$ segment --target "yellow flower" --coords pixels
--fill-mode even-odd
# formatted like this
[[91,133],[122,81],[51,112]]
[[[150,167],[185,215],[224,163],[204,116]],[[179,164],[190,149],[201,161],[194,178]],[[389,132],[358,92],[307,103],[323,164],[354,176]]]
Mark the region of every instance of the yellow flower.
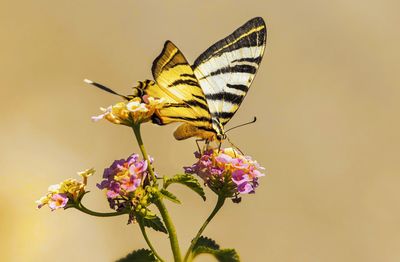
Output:
[[131,112],[148,112],[149,110],[146,106],[146,104],[142,103],[140,98],[135,98],[131,100],[130,100],[127,105],[126,104],[128,110]]
[[120,102],[114,105],[107,108],[100,108],[103,112],[103,114],[97,116],[93,116],[91,120],[98,121],[101,119],[105,119],[115,124],[118,124],[130,126],[141,123],[149,121],[151,117],[157,110],[162,108],[165,103],[163,98],[159,99],[147,96],[143,96],[142,98],[136,97],[126,102]]
[[[239,156],[241,156],[241,155],[236,149],[229,147],[231,148],[225,148],[221,151],[225,154],[233,158],[235,158]],[[219,153],[218,151],[214,151],[214,155],[218,155]]]
[[78,172],[78,175],[82,177],[83,177],[83,184],[86,185],[87,185],[87,178],[95,173],[95,169],[93,168],[89,168],[91,169],[87,169],[83,171]]
[[77,172],[78,174],[79,175],[83,177],[84,178],[86,178],[94,174],[95,173],[95,169],[93,168],[89,168],[91,169],[87,169],[83,171]]
[[72,178],[65,180],[60,184],[60,193],[67,193],[71,195],[74,200],[76,200],[80,195],[80,194],[84,192],[84,189],[85,185],[81,182],[79,182],[75,179],[70,179]]

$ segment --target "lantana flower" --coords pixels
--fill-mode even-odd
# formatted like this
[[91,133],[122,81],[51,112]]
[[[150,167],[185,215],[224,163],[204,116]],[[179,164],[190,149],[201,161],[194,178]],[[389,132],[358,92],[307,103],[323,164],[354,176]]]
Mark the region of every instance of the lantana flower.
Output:
[[104,113],[97,116],[93,116],[92,119],[94,121],[98,121],[102,119],[105,119],[115,124],[118,124],[130,126],[141,123],[149,121],[154,113],[163,107],[165,103],[165,99],[161,98],[159,99],[145,95],[142,97],[135,97],[129,101],[121,102],[107,108],[100,108]]
[[103,179],[97,186],[100,189],[105,189],[107,198],[111,208],[118,211],[126,209],[133,209],[138,207],[141,208],[138,204],[147,205],[147,191],[144,189],[146,185],[145,181],[148,176],[148,164],[146,160],[140,160],[138,154],[133,154],[126,159],[115,160],[110,167],[104,170]]
[[84,182],[80,182],[75,179],[70,178],[65,180],[58,184],[52,185],[48,188],[48,193],[35,202],[39,205],[36,207],[40,208],[46,205],[48,205],[53,212],[54,210],[67,207],[68,203],[76,201],[85,194],[85,187],[87,183],[87,177],[93,174],[96,171],[92,168],[78,173],[80,175],[84,178]]
[[238,150],[231,148],[226,148],[224,149],[211,149],[206,151],[202,154],[196,151],[195,155],[198,161],[190,167],[184,167],[185,173],[190,174],[196,174],[202,178],[207,186],[208,186],[216,193],[228,197],[234,197],[238,199],[239,194],[244,194],[255,193],[255,190],[258,185],[258,179],[265,175],[260,171],[265,169],[249,156],[242,155]]

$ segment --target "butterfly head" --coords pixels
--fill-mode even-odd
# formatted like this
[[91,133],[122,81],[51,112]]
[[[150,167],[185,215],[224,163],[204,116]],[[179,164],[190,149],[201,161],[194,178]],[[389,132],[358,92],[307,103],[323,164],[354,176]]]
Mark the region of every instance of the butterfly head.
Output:
[[227,135],[225,134],[217,134],[216,137],[218,141],[226,140],[227,139]]

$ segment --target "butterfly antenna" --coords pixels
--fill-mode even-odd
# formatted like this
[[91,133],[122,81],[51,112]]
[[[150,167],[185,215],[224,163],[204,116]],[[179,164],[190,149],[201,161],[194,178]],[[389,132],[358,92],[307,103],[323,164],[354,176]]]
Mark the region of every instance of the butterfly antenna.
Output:
[[107,92],[121,97],[129,101],[130,100],[129,97],[122,95],[107,87],[101,84],[88,79],[84,79],[84,82],[88,84],[92,85],[102,90]]
[[237,126],[231,128],[225,131],[226,134],[228,131],[238,128],[239,127],[240,127],[251,124],[255,123],[257,119],[255,116],[253,120],[243,124],[241,124]]

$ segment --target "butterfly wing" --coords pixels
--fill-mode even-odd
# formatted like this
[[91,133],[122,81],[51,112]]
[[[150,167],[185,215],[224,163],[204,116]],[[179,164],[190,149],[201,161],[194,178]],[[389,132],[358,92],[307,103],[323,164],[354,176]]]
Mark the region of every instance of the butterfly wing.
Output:
[[[145,91],[146,95],[165,99],[167,103],[158,113],[156,117],[155,122],[159,124],[167,124],[173,122],[184,122],[201,130],[214,132],[211,126],[211,117],[204,94],[194,74],[193,70],[179,49],[171,42],[167,40],[160,55],[154,60],[152,68],[153,77],[157,84],[148,86]],[[190,134],[185,133],[185,138],[190,137]]]
[[254,78],[262,58],[266,44],[266,26],[264,21],[261,17],[257,17],[250,20],[236,30],[230,35],[211,46],[197,58],[192,66],[195,75],[198,80],[206,98],[213,121],[217,120],[220,124],[225,125],[236,112],[243,100]]

